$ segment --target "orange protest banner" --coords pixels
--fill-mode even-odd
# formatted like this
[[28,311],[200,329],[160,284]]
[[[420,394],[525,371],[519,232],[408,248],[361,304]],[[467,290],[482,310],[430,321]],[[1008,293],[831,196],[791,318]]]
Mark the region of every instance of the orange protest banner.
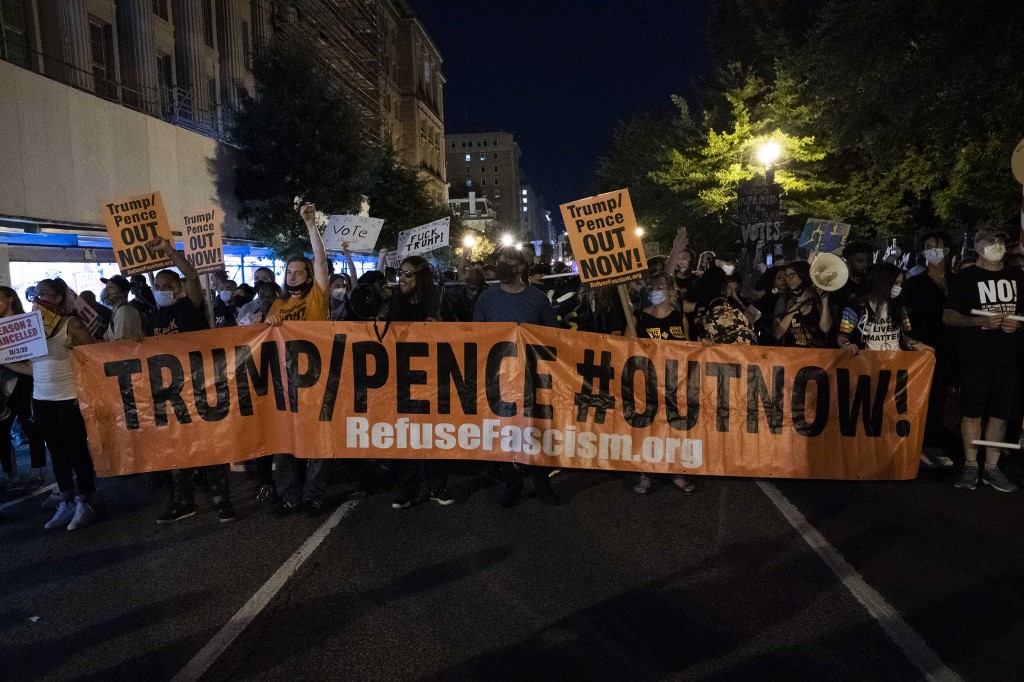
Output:
[[647,267],[641,237],[637,232],[637,226],[628,190],[624,189],[560,205],[562,216],[573,252],[578,265],[581,283],[592,286],[616,285],[640,278]]
[[199,274],[209,273],[223,268],[224,259],[223,250],[222,221],[217,219],[216,211],[212,209],[207,212],[185,216],[182,234],[184,247],[183,252],[185,257]]
[[171,227],[168,221],[160,193],[149,194],[130,197],[117,202],[105,204],[102,210],[106,227],[120,272],[125,276],[153,271],[169,266],[171,262],[170,258],[158,254],[148,248],[145,244],[159,236],[171,238]]
[[910,479],[917,472],[934,357],[930,352],[867,352],[854,356],[840,351],[701,344],[634,339],[507,323],[393,323],[381,343],[371,323],[287,322],[278,327],[258,325],[78,347],[72,350],[79,400],[98,474],[111,475],[231,462],[282,451],[312,458],[427,458],[517,461],[554,467],[714,475],[837,479]]

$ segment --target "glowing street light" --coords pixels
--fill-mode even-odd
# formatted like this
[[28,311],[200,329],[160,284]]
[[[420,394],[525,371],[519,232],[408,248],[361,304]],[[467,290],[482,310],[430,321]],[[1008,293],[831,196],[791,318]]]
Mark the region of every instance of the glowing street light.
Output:
[[462,243],[464,248],[471,250],[475,248],[477,244],[476,238],[472,234],[468,234],[464,236]]
[[766,179],[768,184],[774,183],[774,169],[773,165],[781,155],[782,151],[781,147],[777,142],[769,141],[758,147],[756,154],[758,161],[766,166]]
[[501,243],[503,247],[509,247],[514,246],[515,242],[514,237],[510,234],[505,234],[501,236]]
[[638,237],[642,237],[644,234],[644,229],[641,227],[637,227],[635,231],[635,232]]

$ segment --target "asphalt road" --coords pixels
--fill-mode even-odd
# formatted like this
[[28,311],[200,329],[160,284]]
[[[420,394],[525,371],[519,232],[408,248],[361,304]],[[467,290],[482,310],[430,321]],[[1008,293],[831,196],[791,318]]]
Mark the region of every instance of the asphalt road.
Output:
[[[486,477],[466,469],[452,479],[460,503],[444,509],[428,501],[406,510],[392,510],[387,493],[360,500],[201,677],[206,680],[699,679],[922,679],[924,675],[759,488],[748,479],[701,479],[693,496],[662,485],[645,498],[632,493],[633,477],[566,470],[553,480],[564,504],[550,508],[529,497],[510,510],[496,505],[497,487]],[[243,474],[232,475],[239,521],[221,525],[200,491],[203,514],[168,527],[154,523],[167,493],[146,489],[144,476],[102,481],[108,503],[102,521],[79,532],[45,531],[39,496],[0,510],[0,680],[169,680],[179,673],[326,519],[277,518],[250,500],[254,484]],[[969,680],[1018,679],[1024,633],[1023,498],[982,488],[970,493],[952,488],[953,472],[928,472],[909,483],[772,482],[956,676]],[[341,503],[352,486],[342,482],[332,488],[332,503]],[[1024,471],[1013,461],[1003,468],[1019,483]]]

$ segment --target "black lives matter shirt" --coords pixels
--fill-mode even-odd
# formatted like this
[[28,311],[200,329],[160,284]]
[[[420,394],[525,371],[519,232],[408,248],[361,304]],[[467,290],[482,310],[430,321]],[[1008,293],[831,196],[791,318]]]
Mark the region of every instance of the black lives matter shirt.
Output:
[[[953,281],[945,307],[968,316],[972,316],[971,310],[976,309],[997,313],[1007,313],[1021,315],[1024,311],[1024,300],[1020,297],[1024,286],[1024,273],[1014,268],[1005,268],[994,272],[975,266],[961,271]],[[978,327],[960,329],[959,343],[961,362],[1008,365],[1016,365],[1017,337],[1021,332],[1011,334],[998,330],[988,330]]]
[[154,336],[190,332],[208,329],[209,327],[203,306],[195,307],[188,298],[179,298],[173,305],[159,308],[151,318]]

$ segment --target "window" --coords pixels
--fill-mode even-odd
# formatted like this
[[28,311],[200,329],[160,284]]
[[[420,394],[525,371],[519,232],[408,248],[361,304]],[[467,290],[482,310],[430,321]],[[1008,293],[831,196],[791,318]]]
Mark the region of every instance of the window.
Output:
[[242,20],[242,41],[243,63],[245,69],[251,72],[252,68],[250,38],[250,31],[248,22]]
[[203,0],[202,11],[203,9],[204,36],[205,44],[209,47],[214,47],[214,28],[213,17],[212,0]]
[[527,195],[527,189],[522,189],[521,192],[523,196]]
[[498,165],[495,165],[494,168],[494,173],[499,173],[499,169]]
[[486,161],[486,156],[484,155],[480,155],[479,160],[482,161]]
[[451,143],[451,148],[454,149],[456,148],[456,143],[454,142]]
[[498,159],[498,152],[494,152],[493,155],[493,159],[496,160]]
[[522,203],[525,204],[527,204],[528,203],[528,199],[525,197],[522,198]]
[[485,178],[481,180],[481,186],[486,186],[486,180]]
[[210,78],[208,81],[208,95],[207,109],[208,113],[207,120],[211,127],[216,128],[217,120],[217,108],[218,104],[217,93],[217,82],[215,78]]
[[470,162],[471,160],[471,154],[466,154],[465,156],[465,160],[466,162]]
[[467,173],[465,174],[470,174],[471,172],[471,170],[469,166],[466,166],[465,172]]
[[173,79],[172,60],[171,56],[157,51],[156,56],[159,96],[161,112],[165,115],[169,115],[173,110],[174,105],[173,96]]
[[468,147],[472,148],[473,144],[472,140],[467,142]]
[[466,182],[466,187],[472,187],[472,179],[467,179]]
[[482,147],[483,145],[484,147],[488,146],[487,144],[487,140],[485,140],[484,139]]
[[28,50],[27,29],[23,5],[16,0],[0,0],[0,57],[11,62],[24,67],[28,66]]
[[496,139],[491,142],[493,142],[493,146],[497,146],[497,141]]
[[528,209],[525,205],[524,207],[523,205],[522,210],[524,213],[528,211]]
[[110,98],[116,98],[117,90],[112,30],[112,26],[94,17],[89,16],[89,29],[92,63],[92,69],[95,81],[95,93],[103,97]]
[[169,19],[168,6],[168,0],[152,0],[153,12],[157,16],[165,21]]
[[481,172],[484,173],[486,172],[486,166],[481,165]]

